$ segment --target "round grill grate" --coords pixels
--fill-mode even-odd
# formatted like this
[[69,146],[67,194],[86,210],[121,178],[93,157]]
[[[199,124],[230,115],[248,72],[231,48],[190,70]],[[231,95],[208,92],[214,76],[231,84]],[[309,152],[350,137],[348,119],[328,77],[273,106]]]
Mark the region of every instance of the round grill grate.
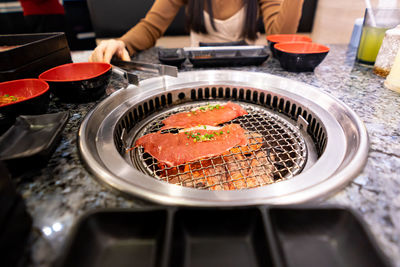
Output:
[[[238,123],[245,129],[248,140],[248,147],[237,147],[220,156],[204,159],[173,167],[165,167],[161,165],[150,155],[144,152],[142,148],[138,148],[131,151],[130,156],[133,165],[145,173],[159,180],[174,184],[198,189],[219,190],[234,190],[258,187],[291,178],[302,171],[307,161],[307,147],[302,135],[298,128],[294,126],[286,120],[266,109],[252,104],[240,102],[240,104],[249,114],[238,118],[227,123]],[[192,102],[170,108],[147,118],[139,129],[134,128],[131,132],[136,134],[132,139],[132,147],[138,138],[150,133],[159,131],[163,125],[162,120],[176,113],[189,111],[212,103],[212,105],[218,104],[222,105],[226,103],[221,101]],[[178,132],[174,128],[171,132]]]
[[[194,206],[237,206],[267,204],[295,204],[326,197],[342,188],[361,171],[367,159],[369,146],[366,128],[356,114],[343,103],[313,86],[264,73],[226,70],[180,72],[177,77],[165,76],[142,81],[139,87],[130,86],[111,95],[90,112],[82,123],[78,133],[79,152],[88,169],[100,181],[116,190],[160,204]],[[159,130],[161,120],[170,114],[190,109],[208,102],[238,101],[250,114],[233,121],[240,123],[248,132],[250,147],[257,144],[260,154],[247,152],[245,148],[223,156],[197,162],[168,171],[161,168],[151,157],[136,149],[126,153],[127,149],[142,135]],[[263,175],[270,173],[272,178],[272,184],[261,186],[265,181]],[[248,190],[226,190],[253,187],[258,187]],[[262,180],[252,178],[263,176]],[[224,178],[218,181],[215,177]],[[219,189],[218,193],[211,189]],[[240,176],[247,175],[246,179]]]

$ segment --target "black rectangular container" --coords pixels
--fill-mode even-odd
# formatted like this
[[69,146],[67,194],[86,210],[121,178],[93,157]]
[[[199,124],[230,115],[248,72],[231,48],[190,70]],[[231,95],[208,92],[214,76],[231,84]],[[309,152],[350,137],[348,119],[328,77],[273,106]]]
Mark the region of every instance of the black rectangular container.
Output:
[[68,253],[64,259],[63,266],[85,267],[126,266],[161,266],[164,261],[163,259],[164,251],[166,247],[164,243],[167,236],[167,210],[144,210],[135,212],[123,211],[107,211],[90,214],[83,219],[78,227],[75,229],[74,238],[69,245],[69,249]]
[[61,136],[69,118],[69,111],[38,115],[22,115],[17,118],[15,123],[4,134],[0,136],[0,158],[7,167],[12,176],[17,176],[23,172],[34,169],[40,168],[46,165],[61,140]]
[[170,266],[182,267],[186,266],[195,267],[218,267],[223,266],[238,267],[245,266],[250,267],[273,266],[272,258],[270,254],[270,250],[262,216],[258,209],[235,209],[229,210],[207,209],[196,210],[192,209],[180,210],[175,214],[170,255]]
[[39,74],[46,70],[59,65],[72,62],[70,51],[65,34],[60,32],[56,33],[23,34],[5,35],[0,35],[0,46],[6,46],[14,47],[0,52],[0,82],[17,79],[28,78],[37,78]]
[[187,48],[184,49],[188,59],[190,63],[192,63],[193,67],[234,67],[241,66],[260,65],[264,63],[269,57],[266,47],[260,46],[232,46],[228,47],[220,46],[215,47],[209,47]]
[[306,266],[322,266],[326,267],[345,266],[361,266],[366,267],[383,266],[387,266],[379,252],[369,233],[359,219],[350,210],[333,208],[327,209],[320,209],[316,208],[302,209],[297,208],[283,209],[276,208],[268,210],[272,226],[272,231],[276,238],[276,244],[284,259],[287,267]]
[[28,259],[26,251],[28,240],[32,226],[32,219],[26,208],[25,202],[21,195],[17,193],[15,186],[7,169],[4,164],[0,160],[0,249],[2,257],[1,258],[1,266],[26,266],[22,264]]
[[21,264],[27,260],[27,256],[25,251],[28,244],[28,240],[32,227],[32,219],[26,208],[25,202],[21,196],[18,196],[14,203],[5,220],[1,222],[0,237],[0,249],[2,252],[2,266],[25,266]]
[[105,210],[95,211],[85,216],[76,224],[67,244],[66,249],[56,266],[87,266],[111,267],[126,266],[183,267],[218,267],[222,266],[271,267],[349,266],[353,267],[390,266],[387,259],[382,253],[361,220],[349,209],[337,207],[297,208],[284,207],[274,208],[261,206],[255,207],[221,208],[184,208],[164,207],[149,209],[125,210]]

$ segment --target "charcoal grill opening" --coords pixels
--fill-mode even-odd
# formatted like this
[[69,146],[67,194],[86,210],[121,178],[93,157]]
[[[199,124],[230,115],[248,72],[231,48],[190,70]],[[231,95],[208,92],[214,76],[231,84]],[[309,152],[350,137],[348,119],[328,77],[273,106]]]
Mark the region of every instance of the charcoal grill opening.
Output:
[[[261,73],[233,71],[197,71],[178,74],[178,78],[167,77],[155,78],[143,81],[139,87],[131,86],[115,93],[98,105],[83,121],[79,134],[79,149],[85,164],[100,181],[120,191],[164,204],[207,206],[219,205],[280,204],[292,204],[323,197],[338,190],[348,183],[364,166],[368,149],[368,137],[364,126],[355,113],[342,103],[312,86],[282,78]],[[230,100],[242,106],[249,113],[225,124],[238,123],[245,129],[249,147],[236,147],[221,155],[173,167],[165,167],[141,148],[131,149],[137,139],[146,134],[159,131],[162,126],[162,120],[175,113],[189,111],[210,104],[226,104]]]

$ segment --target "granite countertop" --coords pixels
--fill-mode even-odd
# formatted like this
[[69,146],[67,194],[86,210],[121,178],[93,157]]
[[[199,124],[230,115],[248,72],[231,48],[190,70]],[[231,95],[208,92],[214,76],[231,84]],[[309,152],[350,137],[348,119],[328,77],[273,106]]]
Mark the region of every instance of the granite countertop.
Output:
[[[344,189],[338,193],[327,198],[322,204],[344,205],[351,208],[360,214],[373,234],[379,245],[395,266],[400,266],[400,94],[386,89],[383,85],[384,79],[372,73],[372,69],[360,66],[354,63],[355,51],[344,45],[327,45],[332,49],[327,57],[313,72],[303,73],[290,73],[283,70],[276,59],[270,58],[260,66],[242,67],[233,69],[267,73],[288,78],[311,85],[341,100],[357,113],[364,122],[370,137],[370,147],[368,161],[363,171]],[[24,198],[29,212],[33,218],[33,229],[29,242],[29,246],[31,258],[29,266],[50,266],[60,254],[71,228],[80,216],[89,211],[99,208],[126,208],[152,206],[156,205],[140,199],[124,197],[117,192],[102,185],[87,171],[80,161],[76,142],[78,128],[85,115],[101,101],[84,104],[66,104],[53,99],[50,104],[49,113],[69,110],[70,114],[69,120],[62,134],[62,140],[45,168],[39,170],[27,172],[15,179],[18,191]],[[137,55],[137,60],[158,63],[156,47]],[[87,61],[90,51],[72,52],[73,62]],[[120,88],[121,82],[113,76],[109,89]],[[181,71],[194,70],[188,66]],[[141,80],[150,76],[142,74]]]

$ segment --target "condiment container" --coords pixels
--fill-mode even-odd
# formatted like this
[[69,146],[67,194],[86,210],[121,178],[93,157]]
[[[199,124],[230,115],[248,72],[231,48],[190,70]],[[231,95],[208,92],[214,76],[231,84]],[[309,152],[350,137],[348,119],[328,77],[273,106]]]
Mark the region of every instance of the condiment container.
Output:
[[391,69],[396,56],[396,54],[400,46],[400,24],[397,27],[386,31],[385,36],[380,49],[374,65],[373,72],[379,76],[386,77],[389,73]]
[[356,48],[358,47],[360,40],[362,29],[363,22],[364,18],[357,18],[354,23],[354,25],[350,41],[350,46]]
[[395,58],[395,60],[389,74],[386,79],[384,83],[385,87],[386,87],[392,90],[400,93],[400,49],[398,49],[397,54]]

